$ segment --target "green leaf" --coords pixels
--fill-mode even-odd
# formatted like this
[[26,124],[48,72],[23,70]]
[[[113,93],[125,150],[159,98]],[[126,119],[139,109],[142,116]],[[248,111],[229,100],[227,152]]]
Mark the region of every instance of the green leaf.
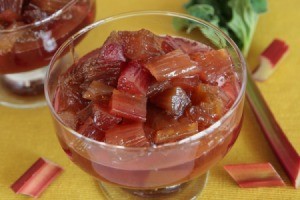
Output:
[[216,26],[218,26],[219,22],[219,19],[217,15],[215,15],[215,11],[213,7],[207,4],[203,4],[199,5],[195,5],[188,8],[187,11],[189,14],[193,16],[204,20],[211,23],[212,24]]
[[251,0],[251,3],[253,8],[255,12],[259,14],[264,13],[267,11],[267,0]]
[[251,3],[251,0],[229,0],[228,4],[231,8],[233,13],[232,18],[227,24],[228,28],[235,34],[236,38],[243,42],[242,46],[240,46],[240,47],[244,54],[245,56],[248,52],[256,26],[258,19],[258,15],[254,10]]

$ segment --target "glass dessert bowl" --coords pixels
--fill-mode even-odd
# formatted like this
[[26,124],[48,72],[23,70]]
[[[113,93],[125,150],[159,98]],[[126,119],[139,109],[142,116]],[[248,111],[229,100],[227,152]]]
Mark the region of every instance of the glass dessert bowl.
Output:
[[[206,182],[208,170],[224,157],[234,143],[241,129],[246,81],[246,67],[242,55],[232,40],[212,25],[184,14],[158,11],[144,11],[146,12],[127,13],[101,20],[83,29],[63,44],[51,60],[45,83],[45,93],[47,102],[52,114],[58,138],[63,149],[73,162],[86,172],[97,179],[103,192],[108,199],[195,199],[200,193]],[[176,27],[176,20],[190,20],[200,29],[189,31]],[[83,40],[79,45],[75,46],[76,40]],[[82,38],[85,33],[89,33],[86,37]]]
[[21,0],[3,0],[0,4],[0,105],[17,108],[32,108],[46,105],[43,90],[43,84],[47,67],[54,53],[63,42],[69,37],[85,26],[93,22],[95,15],[95,9],[94,0],[34,0],[25,1]]

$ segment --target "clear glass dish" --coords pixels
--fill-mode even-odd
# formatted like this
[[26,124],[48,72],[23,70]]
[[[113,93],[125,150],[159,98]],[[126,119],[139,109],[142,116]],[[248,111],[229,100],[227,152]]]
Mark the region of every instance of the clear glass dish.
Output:
[[[161,11],[144,11],[118,15],[101,20],[81,30],[64,43],[51,60],[50,67],[47,73],[45,83],[45,95],[53,117],[57,135],[62,148],[72,161],[87,173],[99,181],[100,188],[108,199],[195,199],[200,193],[206,183],[208,170],[226,155],[234,143],[241,130],[246,82],[246,66],[243,56],[233,41],[218,29],[204,21],[183,14]],[[135,148],[112,145],[90,139],[78,133],[66,125],[56,112],[53,105],[59,76],[68,70],[70,66],[87,53],[101,46],[112,31],[125,30],[139,30],[143,28],[147,29],[159,35],[168,35],[190,39],[206,44],[214,45],[216,49],[225,48],[230,54],[240,86],[240,91],[235,101],[227,113],[218,121],[206,129],[194,135],[179,141],[156,146]],[[199,31],[189,33],[176,30],[173,25],[174,18],[185,20],[189,20],[210,31],[214,34],[214,38],[208,38]],[[74,45],[78,40],[82,40],[79,46]],[[82,39],[85,33],[89,34]]]
[[95,7],[94,0],[70,0],[65,6],[39,21],[29,24],[18,22],[11,25],[5,29],[0,29],[0,105],[16,108],[32,108],[46,105],[43,90],[43,84],[46,72],[46,68],[55,52],[62,43],[66,41],[69,37],[87,25],[93,22],[95,17]]

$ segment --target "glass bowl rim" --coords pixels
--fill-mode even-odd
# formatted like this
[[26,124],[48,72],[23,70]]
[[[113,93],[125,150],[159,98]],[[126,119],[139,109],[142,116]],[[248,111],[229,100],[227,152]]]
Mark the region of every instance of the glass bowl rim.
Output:
[[16,28],[11,29],[7,30],[0,30],[0,34],[9,33],[11,33],[19,31],[24,29],[37,27],[47,23],[66,12],[67,10],[81,0],[70,0],[69,2],[60,9],[56,11],[47,17],[39,21],[32,23],[23,25]]
[[[193,142],[197,142],[200,138],[212,132],[222,124],[222,122],[226,120],[238,106],[239,102],[243,100],[246,87],[247,77],[246,78],[247,73],[246,64],[243,56],[241,52],[233,40],[217,27],[205,21],[187,14],[180,13],[168,11],[148,10],[149,11],[144,11],[128,12],[108,17],[95,22],[87,26],[76,33],[63,43],[59,48],[54,55],[51,60],[48,68],[46,74],[44,85],[44,90],[47,104],[56,121],[67,130],[78,138],[85,140],[89,143],[91,143],[105,147],[105,148],[140,151],[145,150],[157,150],[163,148],[167,148],[179,145]],[[160,145],[152,145],[148,147],[129,147],[117,145],[110,144],[103,142],[97,141],[82,135],[71,128],[65,125],[54,109],[49,96],[48,89],[48,85],[50,73],[52,71],[52,67],[58,57],[71,42],[85,33],[103,24],[113,21],[130,17],[146,16],[147,15],[160,15],[172,17],[178,17],[194,21],[201,24],[213,29],[217,32],[231,45],[240,62],[242,70],[242,80],[241,88],[238,95],[233,104],[227,112],[217,121],[207,128],[193,135],[178,141],[164,144]]]

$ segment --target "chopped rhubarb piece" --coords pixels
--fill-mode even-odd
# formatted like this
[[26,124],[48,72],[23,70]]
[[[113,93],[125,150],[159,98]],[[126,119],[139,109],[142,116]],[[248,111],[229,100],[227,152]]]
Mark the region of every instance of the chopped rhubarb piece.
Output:
[[17,14],[18,15],[20,15],[22,10],[23,2],[23,0],[1,0],[0,5],[0,13],[4,12],[5,11],[9,10]]
[[212,102],[202,102],[198,105],[196,106],[192,106],[186,109],[186,116],[193,121],[197,121],[200,129],[202,130],[208,127],[218,120],[222,115],[225,111],[224,110],[223,102],[221,100],[217,99]]
[[113,89],[114,88],[105,84],[100,80],[95,80],[88,86],[87,90],[83,93],[82,97],[86,99],[95,101],[104,100],[108,100],[112,93]]
[[147,99],[145,96],[139,95],[133,95],[119,91],[115,89],[112,96],[110,104],[111,104],[111,113],[117,116],[122,117],[129,119],[142,121],[146,121],[146,107]]
[[271,44],[261,53],[260,58],[259,66],[257,67],[253,73],[253,79],[257,80],[258,81],[264,81],[273,73],[276,68],[276,67],[279,62],[285,56],[288,51],[288,45],[283,41],[278,39],[274,39]]
[[147,30],[143,29],[142,29],[138,31],[119,31],[118,34],[119,41],[120,41],[123,47],[125,56],[130,59],[133,60],[143,60],[160,55],[164,54],[163,53],[160,46],[160,37],[155,35],[151,32]]
[[6,27],[10,25],[14,22],[17,21],[18,17],[19,19],[19,15],[18,15],[14,12],[11,10],[6,10],[0,13],[0,25],[3,25],[1,26]]
[[38,198],[41,194],[63,170],[61,167],[43,158],[39,158],[18,180],[14,183],[11,186],[11,188],[15,193],[20,194],[28,195],[35,198]]
[[172,126],[178,123],[178,121],[173,116],[169,115],[163,110],[151,104],[148,105],[147,116],[146,125],[157,131],[158,130]]
[[31,0],[30,2],[35,5],[39,7],[42,10],[50,14],[51,14],[59,10],[65,6],[66,4],[70,2],[70,0]]
[[228,76],[232,74],[233,70],[232,71],[233,64],[229,55],[226,49],[222,49],[218,50],[213,50],[205,52],[198,52],[190,54],[191,59],[197,62],[198,64],[201,68],[200,78],[203,82],[207,83],[216,84],[221,80],[219,79],[224,79],[224,82],[226,82],[226,76]]
[[[215,101],[217,100],[221,100],[219,95],[221,92],[220,88],[218,86],[214,86],[207,84],[201,83],[196,87],[194,88],[192,96],[192,101],[193,105],[198,105],[202,102],[210,103]],[[227,98],[223,100],[226,101],[229,99]],[[226,95],[225,93],[224,95]]]
[[125,56],[124,55],[122,45],[117,43],[111,43],[104,45],[101,49],[100,53],[100,57],[104,60],[110,62],[119,62],[117,61],[125,62],[126,60]]
[[147,95],[149,97],[151,97],[157,94],[158,93],[162,92],[167,89],[172,87],[171,81],[167,80],[162,82],[153,81],[148,88]]
[[175,142],[190,136],[193,135],[198,132],[198,123],[196,122],[194,123],[181,123],[171,127],[165,128],[156,132],[154,139],[155,144],[160,144],[172,142]]
[[102,130],[106,130],[113,127],[122,121],[122,118],[120,117],[115,116],[109,113],[109,109],[105,106],[95,103],[94,104],[92,109],[93,111],[93,120],[98,129]]
[[164,55],[155,57],[147,63],[145,65],[146,67],[151,73],[158,81],[162,81],[173,78],[191,75],[196,75],[194,74],[200,73],[200,69],[197,64],[191,60],[190,61],[190,57],[181,50],[177,49]]
[[176,86],[180,87],[186,91],[190,91],[194,89],[193,88],[199,84],[200,80],[199,81],[199,76],[197,75],[193,75],[195,76],[190,76],[175,78],[171,80],[172,85],[176,87]]
[[75,113],[74,113],[70,111],[64,111],[66,112],[62,112],[58,114],[60,118],[61,118],[65,125],[75,130],[76,130],[77,125],[78,121],[78,120]]
[[138,122],[134,123],[117,126],[107,131],[105,135],[105,142],[109,143],[110,144],[123,146],[130,147],[146,147],[150,145],[150,143],[147,138],[144,131],[143,127],[143,123]]
[[202,43],[197,42],[181,38],[175,38],[170,36],[166,36],[163,41],[162,44],[162,49],[163,49],[165,53],[169,53],[169,52],[177,49],[181,49],[184,52],[188,54],[198,52],[202,52],[211,50],[212,49],[208,46]]
[[118,82],[117,89],[121,91],[127,92],[133,94],[137,94],[146,95],[150,82],[151,78],[151,74],[140,63],[135,61],[131,61],[127,65],[122,71],[118,80]]
[[48,14],[40,9],[40,8],[33,4],[29,3],[25,8],[22,17],[24,22],[28,24],[32,23],[45,19],[48,15]]
[[[16,42],[24,33],[24,31],[14,31],[14,32],[7,34],[4,33],[3,35],[1,32],[0,37],[0,55],[7,53],[12,51],[13,47]],[[21,23],[15,23],[11,25],[7,28],[7,30],[14,29],[22,25]]]
[[253,164],[247,164],[227,165],[223,167],[237,183],[240,187],[244,188],[263,187],[284,186],[285,186],[285,184],[278,173],[276,171],[270,163],[257,163]]
[[182,88],[178,87],[174,87],[169,89],[168,89],[156,95],[150,99],[151,102],[157,106],[163,109],[168,113],[172,115],[181,116],[183,113],[185,109],[190,103],[191,101],[184,90]]
[[248,72],[247,83],[247,98],[251,107],[264,134],[277,157],[294,186],[296,188],[300,187],[300,159],[299,155],[296,150],[290,142],[279,125],[264,98],[260,92],[254,81]]
[[103,141],[105,134],[102,130],[98,129],[98,127],[94,122],[94,121],[90,116],[84,123],[77,131],[83,135],[84,136],[92,139],[98,141]]

